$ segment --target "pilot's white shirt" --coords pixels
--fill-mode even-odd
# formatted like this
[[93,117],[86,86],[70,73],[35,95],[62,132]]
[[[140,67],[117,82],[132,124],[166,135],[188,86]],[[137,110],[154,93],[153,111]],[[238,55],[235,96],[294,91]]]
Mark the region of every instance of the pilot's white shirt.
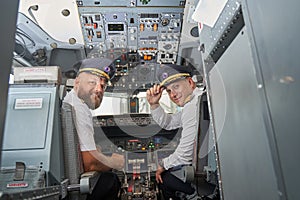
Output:
[[152,116],[155,121],[163,128],[167,130],[177,129],[182,127],[182,132],[180,140],[178,145],[174,153],[163,159],[163,164],[165,169],[169,169],[176,166],[183,165],[187,165],[192,164],[193,155],[194,151],[194,146],[196,137],[198,130],[198,122],[197,124],[198,117],[197,113],[198,97],[203,93],[199,88],[195,88],[191,97],[191,100],[184,105],[182,110],[174,114],[166,114],[161,106],[151,111]]
[[72,105],[75,111],[75,116],[76,120],[74,120],[79,139],[80,147],[81,151],[89,151],[96,150],[96,145],[95,143],[94,136],[93,119],[91,111],[85,103],[79,98],[78,97],[74,90],[72,89],[65,97],[63,101]]

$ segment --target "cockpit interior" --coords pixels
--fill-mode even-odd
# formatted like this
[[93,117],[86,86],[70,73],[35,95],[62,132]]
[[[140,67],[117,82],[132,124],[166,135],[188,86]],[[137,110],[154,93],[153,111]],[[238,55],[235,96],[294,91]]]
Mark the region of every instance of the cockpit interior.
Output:
[[[136,0],[53,0],[49,1],[33,0],[9,0],[2,4],[0,20],[4,26],[1,32],[1,90],[0,165],[0,200],[19,199],[83,199],[93,190],[99,174],[90,172],[83,172],[71,107],[62,107],[62,101],[66,94],[72,90],[78,70],[73,67],[76,62],[88,58],[108,58],[114,61],[115,74],[108,83],[101,106],[92,111],[95,142],[106,156],[116,152],[125,156],[124,170],[114,170],[121,182],[119,200],[165,200],[155,180],[155,174],[159,161],[173,153],[181,137],[181,129],[169,130],[160,127],[152,118],[145,91],[159,83],[157,76],[161,64],[174,64],[193,69],[193,80],[202,93],[197,110],[198,133],[195,142],[195,158],[191,167],[181,175],[195,185],[200,200],[226,200],[255,199],[292,200],[300,198],[300,191],[298,187],[300,158],[296,152],[300,152],[299,145],[298,123],[300,116],[297,105],[300,100],[298,80],[300,76],[298,56],[300,43],[297,39],[300,27],[297,21],[300,17],[297,7],[300,3],[292,0],[285,2],[277,0]],[[164,91],[160,103],[166,113],[175,113],[183,109],[172,102]]]

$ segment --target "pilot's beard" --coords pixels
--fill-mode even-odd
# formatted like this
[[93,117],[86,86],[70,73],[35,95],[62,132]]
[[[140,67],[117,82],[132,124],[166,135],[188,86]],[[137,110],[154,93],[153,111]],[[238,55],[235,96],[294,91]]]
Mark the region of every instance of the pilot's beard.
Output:
[[102,101],[102,97],[101,96],[97,96],[94,94],[78,94],[79,98],[83,100],[85,104],[87,104],[88,107],[93,110],[98,108],[100,105]]

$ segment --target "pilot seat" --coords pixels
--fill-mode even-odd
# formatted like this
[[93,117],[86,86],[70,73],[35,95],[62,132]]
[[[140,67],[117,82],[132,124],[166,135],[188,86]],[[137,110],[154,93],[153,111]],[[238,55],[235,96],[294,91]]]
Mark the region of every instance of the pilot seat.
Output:
[[76,130],[73,121],[72,106],[65,104],[62,105],[62,99],[65,89],[61,85],[61,75],[60,68],[56,66],[37,66],[33,67],[18,67],[14,69],[14,84],[11,84],[9,88],[6,119],[3,140],[1,160],[0,179],[0,199],[85,199],[85,195],[93,190],[93,183],[96,183],[99,174],[95,172],[83,173],[83,168]]
[[65,174],[69,181],[67,187],[68,193],[68,197],[70,200],[85,199],[86,195],[85,194],[91,193],[94,187],[98,180],[100,173],[94,171],[88,172],[84,172],[79,142],[74,120],[76,116],[74,115],[73,108],[70,104],[63,102],[61,110],[62,120],[63,136],[64,146],[65,168]]

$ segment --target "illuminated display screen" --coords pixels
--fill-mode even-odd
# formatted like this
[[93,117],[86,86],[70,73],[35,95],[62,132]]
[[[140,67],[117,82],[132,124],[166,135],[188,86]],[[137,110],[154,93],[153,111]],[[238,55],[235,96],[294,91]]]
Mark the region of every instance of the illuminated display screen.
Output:
[[108,31],[124,31],[124,25],[122,24],[108,24]]

